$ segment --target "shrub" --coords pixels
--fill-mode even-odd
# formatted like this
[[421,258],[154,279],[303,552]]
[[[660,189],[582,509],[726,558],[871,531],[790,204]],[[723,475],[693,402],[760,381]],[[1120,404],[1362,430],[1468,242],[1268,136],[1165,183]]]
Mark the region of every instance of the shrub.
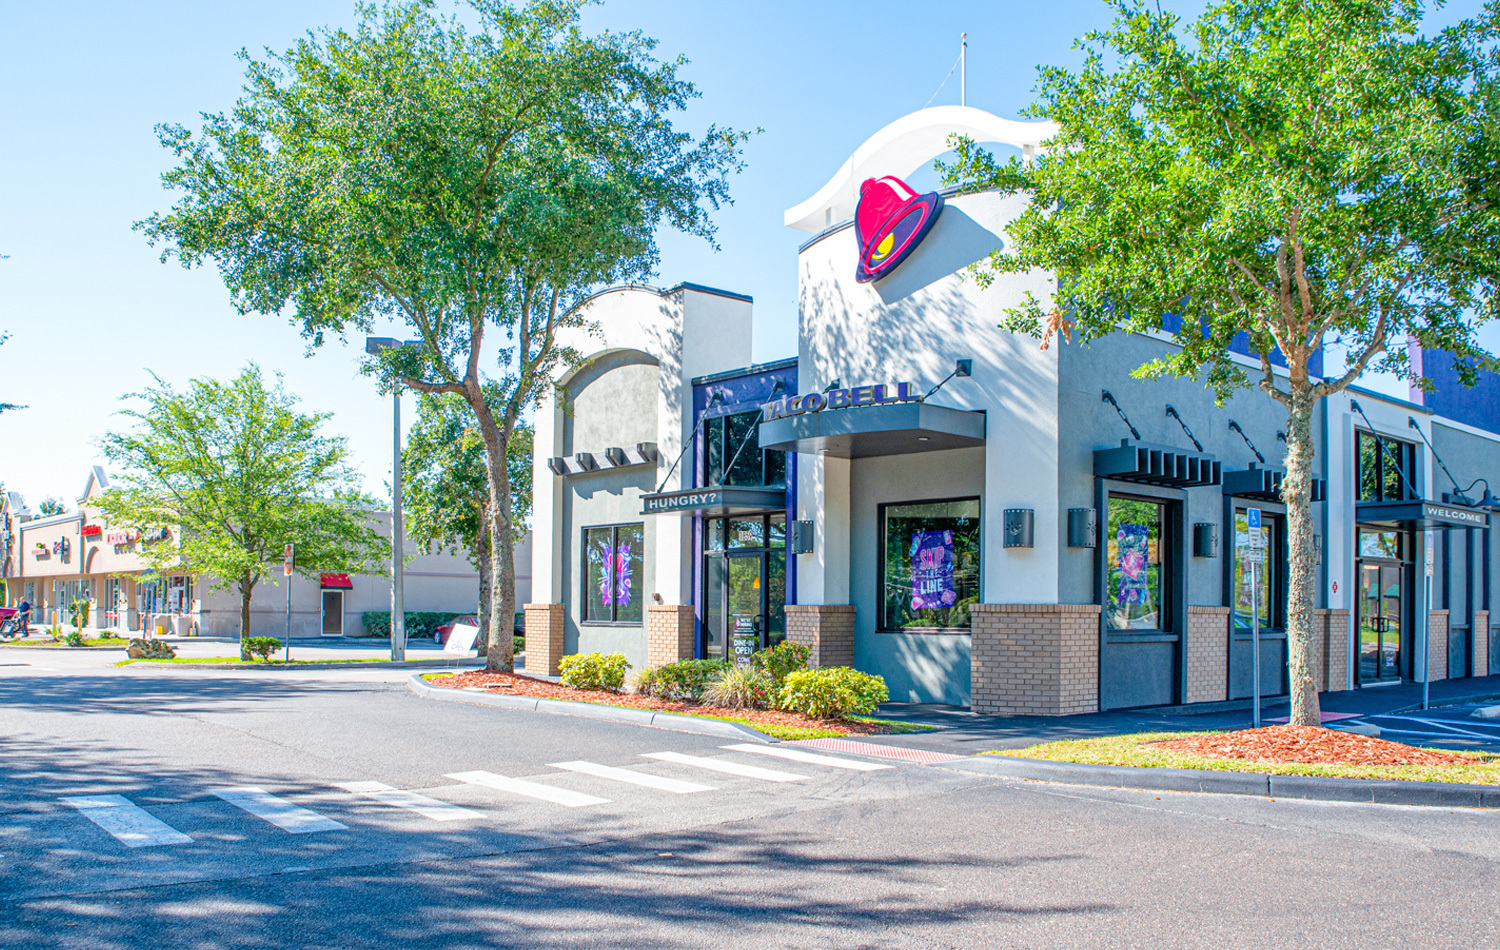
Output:
[[854,714],[871,714],[890,697],[883,677],[868,674],[845,667],[797,670],[788,675],[779,696],[780,708],[818,718],[842,718]]
[[241,659],[248,660],[253,656],[258,656],[263,660],[268,660],[281,646],[281,639],[274,637],[248,637],[242,643]]
[[733,665],[729,662],[721,659],[685,659],[644,671],[636,677],[636,691],[643,695],[670,701],[700,701],[709,685]]
[[69,622],[73,626],[80,629],[88,625],[91,605],[87,599],[75,598],[68,603]]
[[810,655],[810,648],[806,645],[785,640],[776,645],[753,655],[751,660],[754,667],[765,672],[770,678],[773,688],[779,690],[790,673],[806,668]]
[[525,640],[524,636],[513,636],[513,655],[518,655],[524,652],[525,646]]
[[85,639],[80,630],[76,630],[69,633],[65,639],[65,643],[71,647],[82,647],[86,645]]
[[752,666],[736,666],[725,670],[708,687],[703,694],[703,701],[707,704],[729,709],[763,709],[770,705],[773,694],[770,677],[767,673]]
[[599,689],[619,691],[624,683],[626,671],[631,667],[623,654],[605,654],[595,653],[568,655],[560,661],[560,682],[564,685],[581,689]]
[[[472,610],[465,612],[422,612],[408,611],[404,613],[407,641],[424,638],[429,639],[434,637],[437,627],[447,623],[457,617],[474,615]],[[366,611],[363,615],[363,626],[368,637],[389,638],[391,626],[391,610],[384,611]]]
[[165,640],[139,638],[129,640],[127,646],[127,656],[132,659],[170,659],[176,656],[175,650]]

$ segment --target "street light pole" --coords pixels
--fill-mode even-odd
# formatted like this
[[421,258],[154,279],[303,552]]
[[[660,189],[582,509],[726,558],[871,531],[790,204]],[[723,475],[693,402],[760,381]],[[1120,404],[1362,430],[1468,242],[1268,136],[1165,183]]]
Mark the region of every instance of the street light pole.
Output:
[[[391,659],[397,661],[405,660],[406,638],[404,619],[404,529],[402,511],[402,488],[401,465],[402,444],[400,421],[401,400],[399,387],[393,384],[393,424],[392,533],[392,609],[390,635]],[[420,341],[407,341],[403,343],[393,338],[380,338],[368,337],[365,348],[367,354],[378,356],[386,351],[421,345]]]
[[392,593],[391,660],[398,661],[405,660],[406,636],[404,617],[404,537],[402,503],[402,453],[400,419],[401,396],[398,388],[393,395],[393,500],[392,541]]

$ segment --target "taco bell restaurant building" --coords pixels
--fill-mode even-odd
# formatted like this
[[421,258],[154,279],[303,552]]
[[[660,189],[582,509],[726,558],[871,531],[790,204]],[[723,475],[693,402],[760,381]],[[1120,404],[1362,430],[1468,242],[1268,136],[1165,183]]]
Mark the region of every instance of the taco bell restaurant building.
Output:
[[[996,328],[1002,308],[1054,291],[1049,274],[1003,275],[984,288],[962,272],[1001,244],[1022,200],[997,194],[922,194],[905,183],[958,133],[1033,155],[1049,130],[964,107],[938,107],[903,117],[868,139],[821,190],[784,216],[807,236],[798,253],[799,329],[785,360],[751,364],[752,300],[741,294],[687,283],[666,289],[631,284],[599,292],[589,313],[601,332],[569,341],[590,358],[563,375],[537,417],[532,603],[526,605],[527,667],[552,673],[565,653],[622,651],[636,669],[688,657],[726,657],[789,639],[809,645],[815,665],[848,665],[886,678],[893,701],[965,705],[982,714],[1054,715],[1248,698],[1257,662],[1266,695],[1286,692],[1286,531],[1280,492],[1285,412],[1258,390],[1239,393],[1221,409],[1194,380],[1134,380],[1130,371],[1171,348],[1167,337],[1124,333],[1088,346],[1009,335]],[[1425,362],[1438,392],[1412,401],[1356,390],[1326,400],[1315,420],[1316,640],[1318,687],[1330,691],[1500,672],[1500,637],[1488,618],[1497,572],[1489,493],[1469,483],[1500,473],[1500,381],[1462,390],[1441,353]],[[1261,519],[1265,562],[1255,562],[1249,522]],[[1260,622],[1260,656],[1254,654],[1251,623]]]

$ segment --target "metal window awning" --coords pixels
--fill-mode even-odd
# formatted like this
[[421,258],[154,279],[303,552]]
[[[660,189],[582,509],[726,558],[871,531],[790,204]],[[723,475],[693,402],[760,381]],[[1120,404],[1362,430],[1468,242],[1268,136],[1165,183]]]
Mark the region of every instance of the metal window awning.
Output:
[[[1223,494],[1254,500],[1277,503],[1281,503],[1281,490],[1285,475],[1284,469],[1261,469],[1252,462],[1246,470],[1223,472],[1221,487]],[[1311,482],[1311,502],[1326,501],[1326,480],[1313,478]]]
[[784,488],[765,486],[757,487],[719,486],[648,494],[642,495],[642,514],[685,514],[726,515],[787,508],[787,496]]
[[1132,442],[1123,438],[1119,447],[1094,450],[1094,476],[1161,487],[1180,488],[1203,487],[1221,484],[1221,464],[1211,455],[1184,451],[1175,447]]
[[323,589],[335,589],[348,590],[352,589],[352,581],[349,575],[344,573],[320,573],[320,587]]
[[1396,529],[1486,528],[1490,526],[1489,511],[1464,505],[1416,500],[1405,501],[1361,502],[1356,504],[1356,521],[1363,527],[1378,527]]
[[822,454],[843,458],[864,458],[984,446],[986,437],[986,422],[984,413],[914,402],[809,412],[762,422],[759,427],[759,447],[808,454]]

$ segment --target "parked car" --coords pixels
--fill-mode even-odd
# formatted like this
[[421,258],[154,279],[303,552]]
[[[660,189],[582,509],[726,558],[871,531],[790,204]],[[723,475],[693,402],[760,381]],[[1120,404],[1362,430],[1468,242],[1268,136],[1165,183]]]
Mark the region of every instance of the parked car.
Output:
[[476,615],[466,615],[455,618],[447,623],[435,628],[434,638],[438,644],[445,645],[455,625],[463,624],[478,627],[479,621]]

